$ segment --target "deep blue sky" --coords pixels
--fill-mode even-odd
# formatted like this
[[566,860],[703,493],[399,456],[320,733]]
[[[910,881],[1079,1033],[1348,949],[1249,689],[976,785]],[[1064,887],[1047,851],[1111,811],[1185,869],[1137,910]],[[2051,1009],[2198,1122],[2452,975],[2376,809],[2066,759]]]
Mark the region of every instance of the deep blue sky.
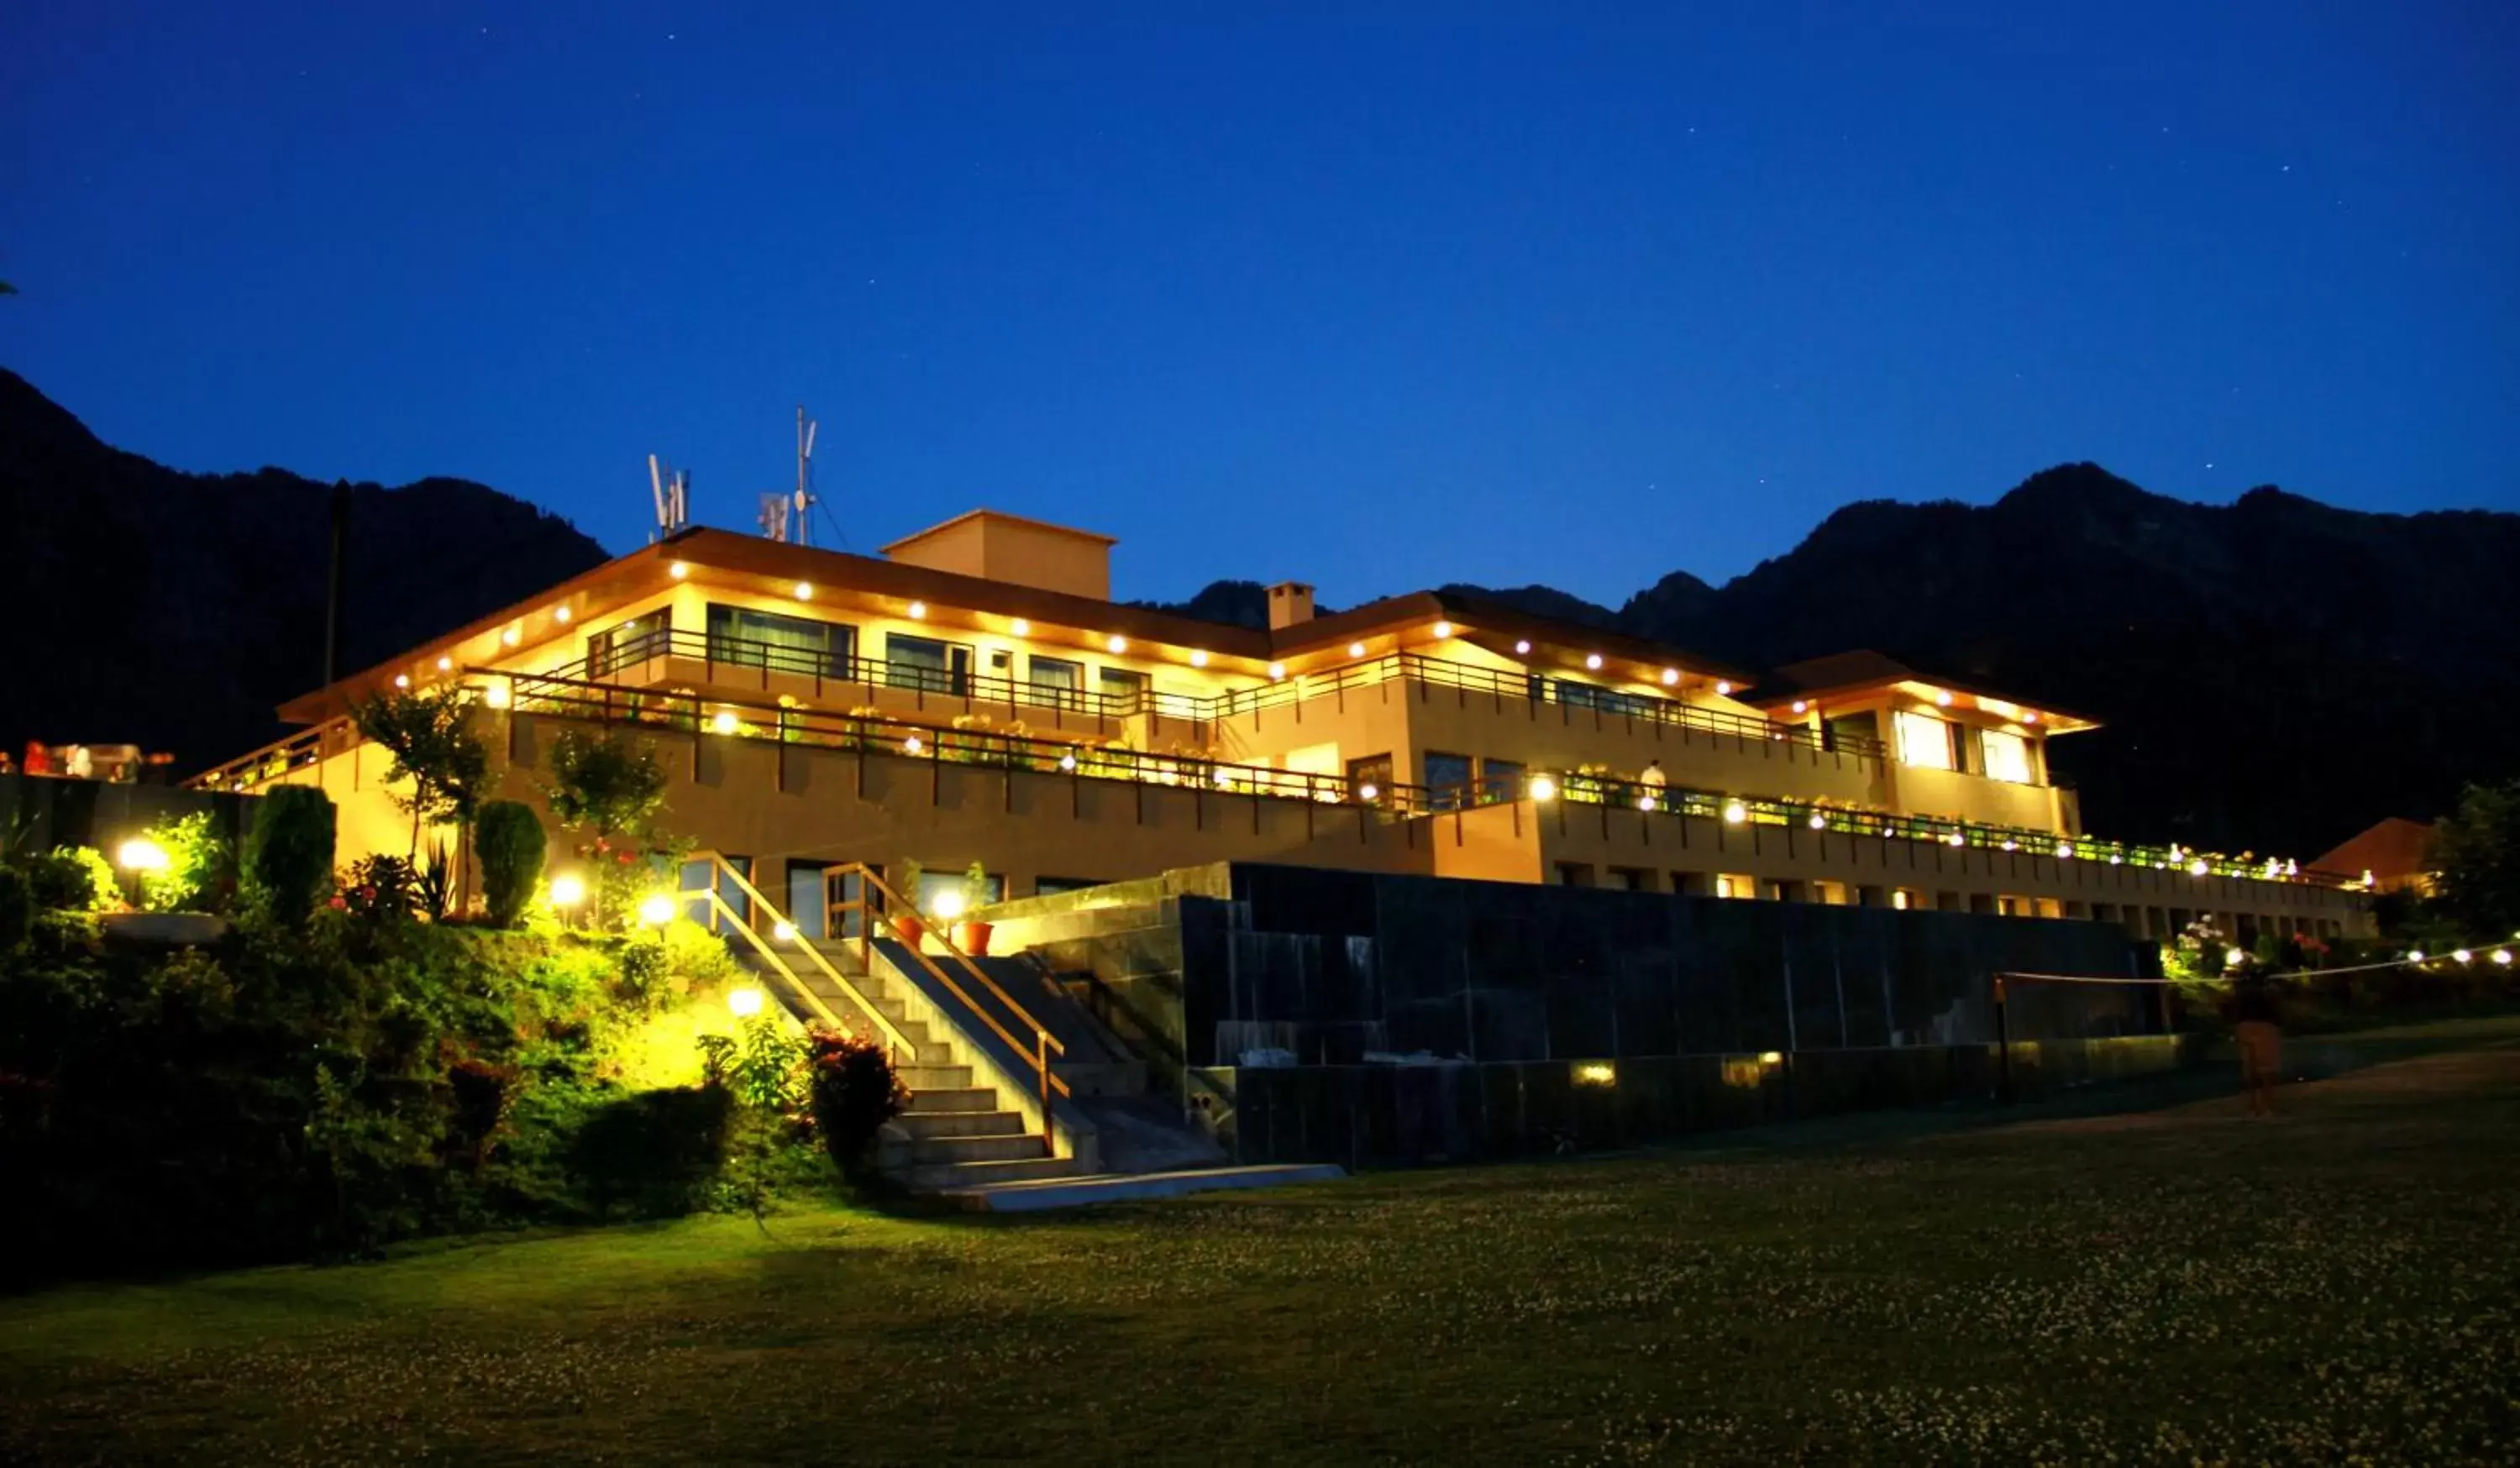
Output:
[[645,538],[649,451],[694,469],[698,519],[749,528],[756,493],[788,477],[793,403],[821,418],[820,483],[857,550],[981,503],[1117,533],[1120,594],[1178,597],[1220,575],[1309,578],[1331,602],[1448,580],[1547,583],[1613,601],[1677,566],[1719,580],[1789,548],[1833,506],[1862,497],[1990,499],[2042,466],[2088,457],[2164,493],[2222,501],[2260,481],[2371,510],[2520,505],[2520,6],[2483,3],[1705,5],[1266,4],[160,4],[22,7],[0,25],[0,355],[117,445],[195,470],[280,465],[321,477],[473,476],[562,512],[618,551]]

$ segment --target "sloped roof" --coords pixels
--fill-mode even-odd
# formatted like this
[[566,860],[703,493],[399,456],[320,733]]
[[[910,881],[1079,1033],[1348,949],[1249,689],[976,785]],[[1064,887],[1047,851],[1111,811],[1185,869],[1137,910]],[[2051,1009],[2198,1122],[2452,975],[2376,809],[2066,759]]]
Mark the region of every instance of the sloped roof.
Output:
[[2428,851],[2433,831],[2431,823],[2391,816],[2380,821],[2310,864],[2318,869],[2352,874],[2368,870],[2383,884],[2395,879],[2430,872]]

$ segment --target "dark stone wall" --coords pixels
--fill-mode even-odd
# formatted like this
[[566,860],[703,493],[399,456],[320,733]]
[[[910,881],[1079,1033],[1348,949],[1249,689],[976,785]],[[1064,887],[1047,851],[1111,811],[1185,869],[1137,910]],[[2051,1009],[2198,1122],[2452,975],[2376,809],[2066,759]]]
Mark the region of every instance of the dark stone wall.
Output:
[[1778,1055],[1681,1055],[1600,1062],[1540,1061],[1424,1065],[1345,1065],[1194,1070],[1188,1075],[1195,1111],[1229,1155],[1240,1163],[1332,1161],[1352,1168],[1489,1160],[1631,1144],[1708,1131],[1850,1111],[1989,1100],[2004,1090],[2025,1098],[2098,1081],[2166,1071],[2195,1059],[2193,1038],[2158,1036],[2110,1040],[2032,1042],[2012,1045],[2008,1063],[1993,1045],[1807,1051]]
[[[1246,1049],[1284,1048],[1304,1064],[1358,1064],[1370,1050],[1485,1061],[1529,1061],[1985,1044],[1996,1039],[1991,978],[1999,972],[2154,977],[2153,957],[2113,924],[1764,902],[1235,865],[1232,899],[1177,898],[1182,1049],[1189,1067],[1233,1066]],[[2006,1019],[2013,1040],[2156,1034],[2161,1028],[2153,991],[2103,986],[2013,985]],[[1141,967],[1165,968],[1170,953],[1154,952]]]

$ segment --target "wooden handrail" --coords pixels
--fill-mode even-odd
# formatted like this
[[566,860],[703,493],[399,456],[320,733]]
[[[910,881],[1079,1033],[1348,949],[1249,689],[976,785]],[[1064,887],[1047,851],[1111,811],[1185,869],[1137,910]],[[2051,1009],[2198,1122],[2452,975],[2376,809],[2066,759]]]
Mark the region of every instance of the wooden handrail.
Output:
[[[735,912],[712,885],[703,891],[715,910],[758,951],[824,1019],[836,1028],[846,1028],[842,1021],[807,988],[787,961],[742,916]],[[878,1007],[811,944],[800,936],[796,942],[826,977],[882,1032],[889,1043],[913,1062],[919,1058],[918,1049]],[[716,870],[733,879],[752,905],[755,914],[767,913],[775,927],[783,925],[795,932],[794,923],[718,853],[698,853],[694,860],[705,860]],[[701,894],[688,891],[682,895],[688,900]]]
[[1028,1058],[1035,1069],[1045,1146],[1055,1151],[1055,1121],[1052,1113],[1053,1095],[1072,1096],[1071,1087],[1054,1071],[1053,1055],[1065,1053],[1065,1045],[949,940],[941,939],[947,952],[1034,1033],[1029,1048],[916,944],[902,937],[894,909],[916,912],[866,864],[851,862],[826,868],[827,882],[832,872],[858,876],[865,890],[882,894],[886,905],[879,907],[863,897],[855,903],[834,906],[832,911],[856,911],[866,918],[859,933],[862,951],[871,943],[875,923],[880,922],[929,976],[1017,1055]]

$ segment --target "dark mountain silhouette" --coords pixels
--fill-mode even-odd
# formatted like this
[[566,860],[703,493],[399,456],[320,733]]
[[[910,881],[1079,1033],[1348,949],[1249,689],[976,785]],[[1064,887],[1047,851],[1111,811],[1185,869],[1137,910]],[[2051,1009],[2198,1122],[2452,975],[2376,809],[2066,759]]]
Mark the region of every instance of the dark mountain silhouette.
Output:
[[2483,512],[2378,514],[2340,510],[2267,486],[2222,508],[2153,495],[2090,464],[2037,473],[1991,506],[1861,502],[1836,511],[1797,548],[1720,588],[1677,571],[1613,612],[1546,587],[1477,592],[1538,614],[1605,626],[1757,669],[1867,646],[1917,667],[2101,719],[2104,729],[2055,740],[2054,768],[2078,785],[2090,828],[2107,835],[2310,857],[2387,815],[2427,818],[2449,810],[2464,780],[2520,775],[2520,515]]
[[[219,762],[284,734],[273,706],[321,683],[331,486],[271,467],[248,474],[189,475],[103,445],[79,421],[16,375],[0,368],[0,525],[6,525],[18,646],[0,707],[0,746],[18,752],[27,740],[135,743],[173,753],[184,771]],[[475,482],[433,477],[398,488],[353,486],[341,667],[352,672],[606,559],[602,548],[562,520]]]

